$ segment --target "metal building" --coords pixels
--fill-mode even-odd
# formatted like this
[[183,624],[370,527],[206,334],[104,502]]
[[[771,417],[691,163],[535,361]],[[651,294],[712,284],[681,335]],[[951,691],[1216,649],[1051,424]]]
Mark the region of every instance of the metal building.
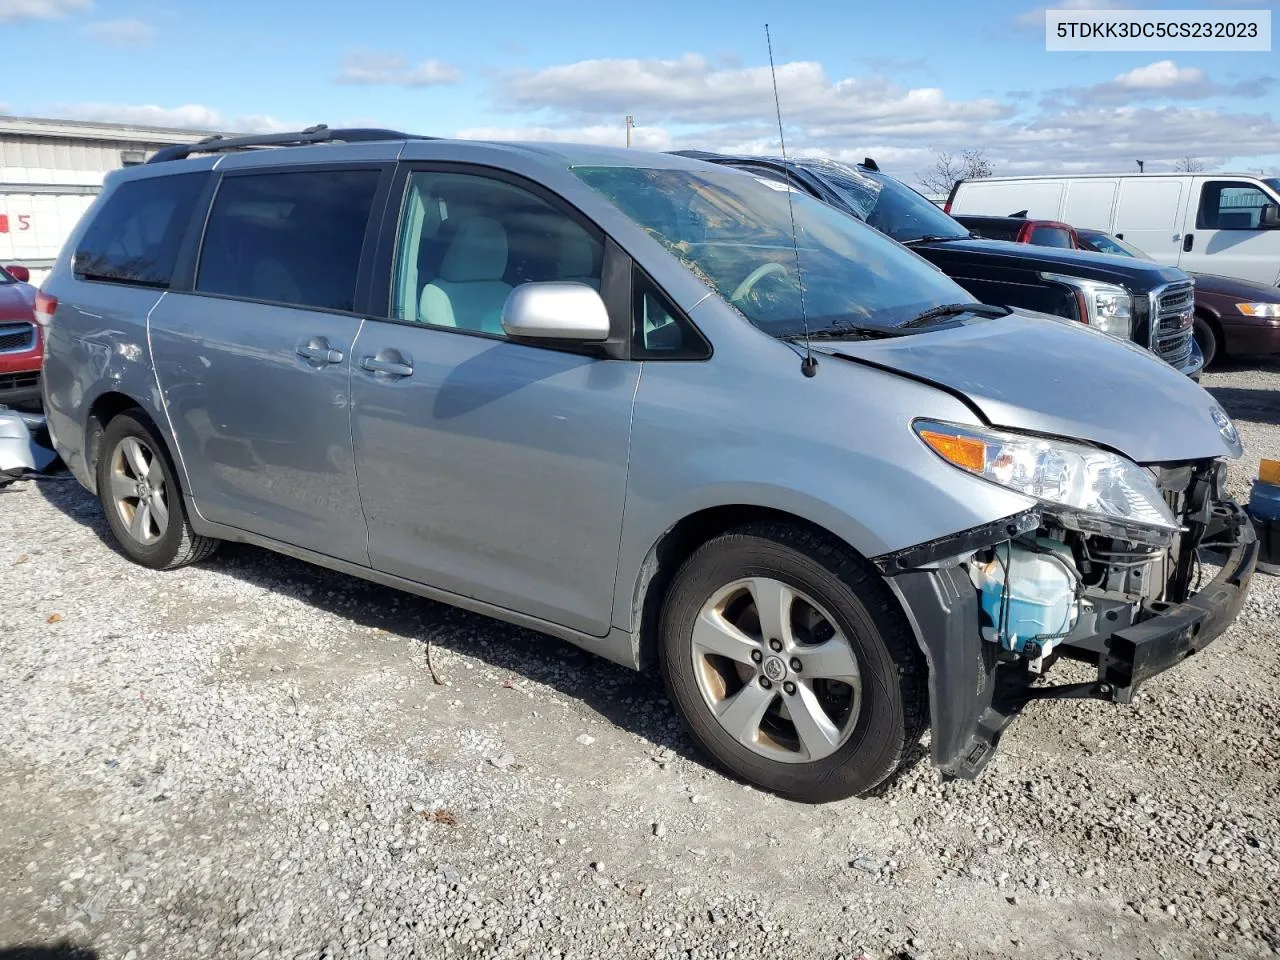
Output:
[[190,142],[209,136],[209,132],[117,124],[6,116],[0,116],[0,264],[28,266],[33,283],[40,283],[76,222],[99,192],[106,172],[142,162],[162,146]]

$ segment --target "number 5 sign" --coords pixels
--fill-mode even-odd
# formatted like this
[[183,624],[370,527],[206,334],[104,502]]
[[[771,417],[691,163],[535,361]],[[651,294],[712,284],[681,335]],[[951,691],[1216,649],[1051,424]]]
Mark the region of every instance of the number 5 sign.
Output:
[[[26,231],[30,229],[30,215],[26,214],[21,214],[16,216],[18,232]],[[0,214],[0,233],[7,233],[11,232],[10,219],[9,215],[5,214]]]

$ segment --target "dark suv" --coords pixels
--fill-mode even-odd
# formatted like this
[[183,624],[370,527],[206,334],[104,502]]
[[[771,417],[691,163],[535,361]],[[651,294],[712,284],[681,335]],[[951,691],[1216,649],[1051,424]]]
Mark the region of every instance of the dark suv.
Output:
[[739,168],[773,181],[785,182],[853,215],[915,251],[985,303],[1014,306],[1082,321],[1108,334],[1144,346],[1185,374],[1197,380],[1204,365],[1203,355],[1193,339],[1193,281],[1181,270],[1152,262],[1056,247],[981,239],[918,192],[879,171],[872,160],[856,166],[820,159],[789,160],[770,157],[720,155],[703,151],[677,151],[682,155]]

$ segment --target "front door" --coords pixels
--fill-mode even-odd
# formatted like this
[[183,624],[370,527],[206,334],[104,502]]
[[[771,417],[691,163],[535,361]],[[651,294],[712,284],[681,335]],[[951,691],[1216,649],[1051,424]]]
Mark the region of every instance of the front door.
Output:
[[358,270],[380,172],[378,167],[228,175],[221,183],[210,214],[193,292],[166,294],[150,318],[152,352],[163,399],[198,509],[205,518],[344,560],[368,565],[367,532],[359,501],[350,431],[349,390],[351,355],[363,319],[354,312]]
[[559,204],[528,187],[486,174],[416,171],[409,174],[388,209],[399,207],[389,318],[366,321],[353,351],[353,436],[361,498],[369,527],[371,563],[379,570],[601,637],[609,630],[626,483],[631,411],[641,364],[510,342],[501,331],[501,308],[515,283],[570,279],[600,287],[603,239]]
[[1193,199],[1184,236],[1179,267],[1185,271],[1224,275],[1271,285],[1280,281],[1280,229],[1262,227],[1262,213],[1266,206],[1276,204],[1276,200],[1254,182],[1200,176],[1195,182]]

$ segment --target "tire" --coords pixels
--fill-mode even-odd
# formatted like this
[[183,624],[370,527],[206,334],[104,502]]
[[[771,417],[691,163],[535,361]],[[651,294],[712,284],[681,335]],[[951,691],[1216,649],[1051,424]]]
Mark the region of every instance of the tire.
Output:
[[[740,528],[708,541],[681,566],[664,600],[660,620],[660,663],[667,689],[693,739],[718,765],[736,777],[783,796],[808,802],[825,802],[865,794],[891,778],[927,726],[927,668],[898,603],[870,564],[836,539],[782,522]],[[767,637],[762,629],[758,596],[763,598],[766,621],[781,625],[784,637]],[[761,699],[770,701],[753,733],[753,726]],[[785,618],[767,613],[789,607],[793,613]],[[780,653],[768,640],[781,642]]]
[[[116,415],[107,425],[100,442],[100,454],[96,467],[98,495],[114,538],[121,551],[134,562],[153,569],[170,570],[206,559],[217,549],[220,541],[195,534],[189,523],[180,486],[163,440],[139,410]],[[139,479],[144,480],[150,496],[140,496]]]
[[1204,357],[1204,367],[1207,368],[1213,363],[1220,353],[1220,346],[1215,332],[1211,324],[1200,316],[1195,316],[1193,326],[1193,336]]

